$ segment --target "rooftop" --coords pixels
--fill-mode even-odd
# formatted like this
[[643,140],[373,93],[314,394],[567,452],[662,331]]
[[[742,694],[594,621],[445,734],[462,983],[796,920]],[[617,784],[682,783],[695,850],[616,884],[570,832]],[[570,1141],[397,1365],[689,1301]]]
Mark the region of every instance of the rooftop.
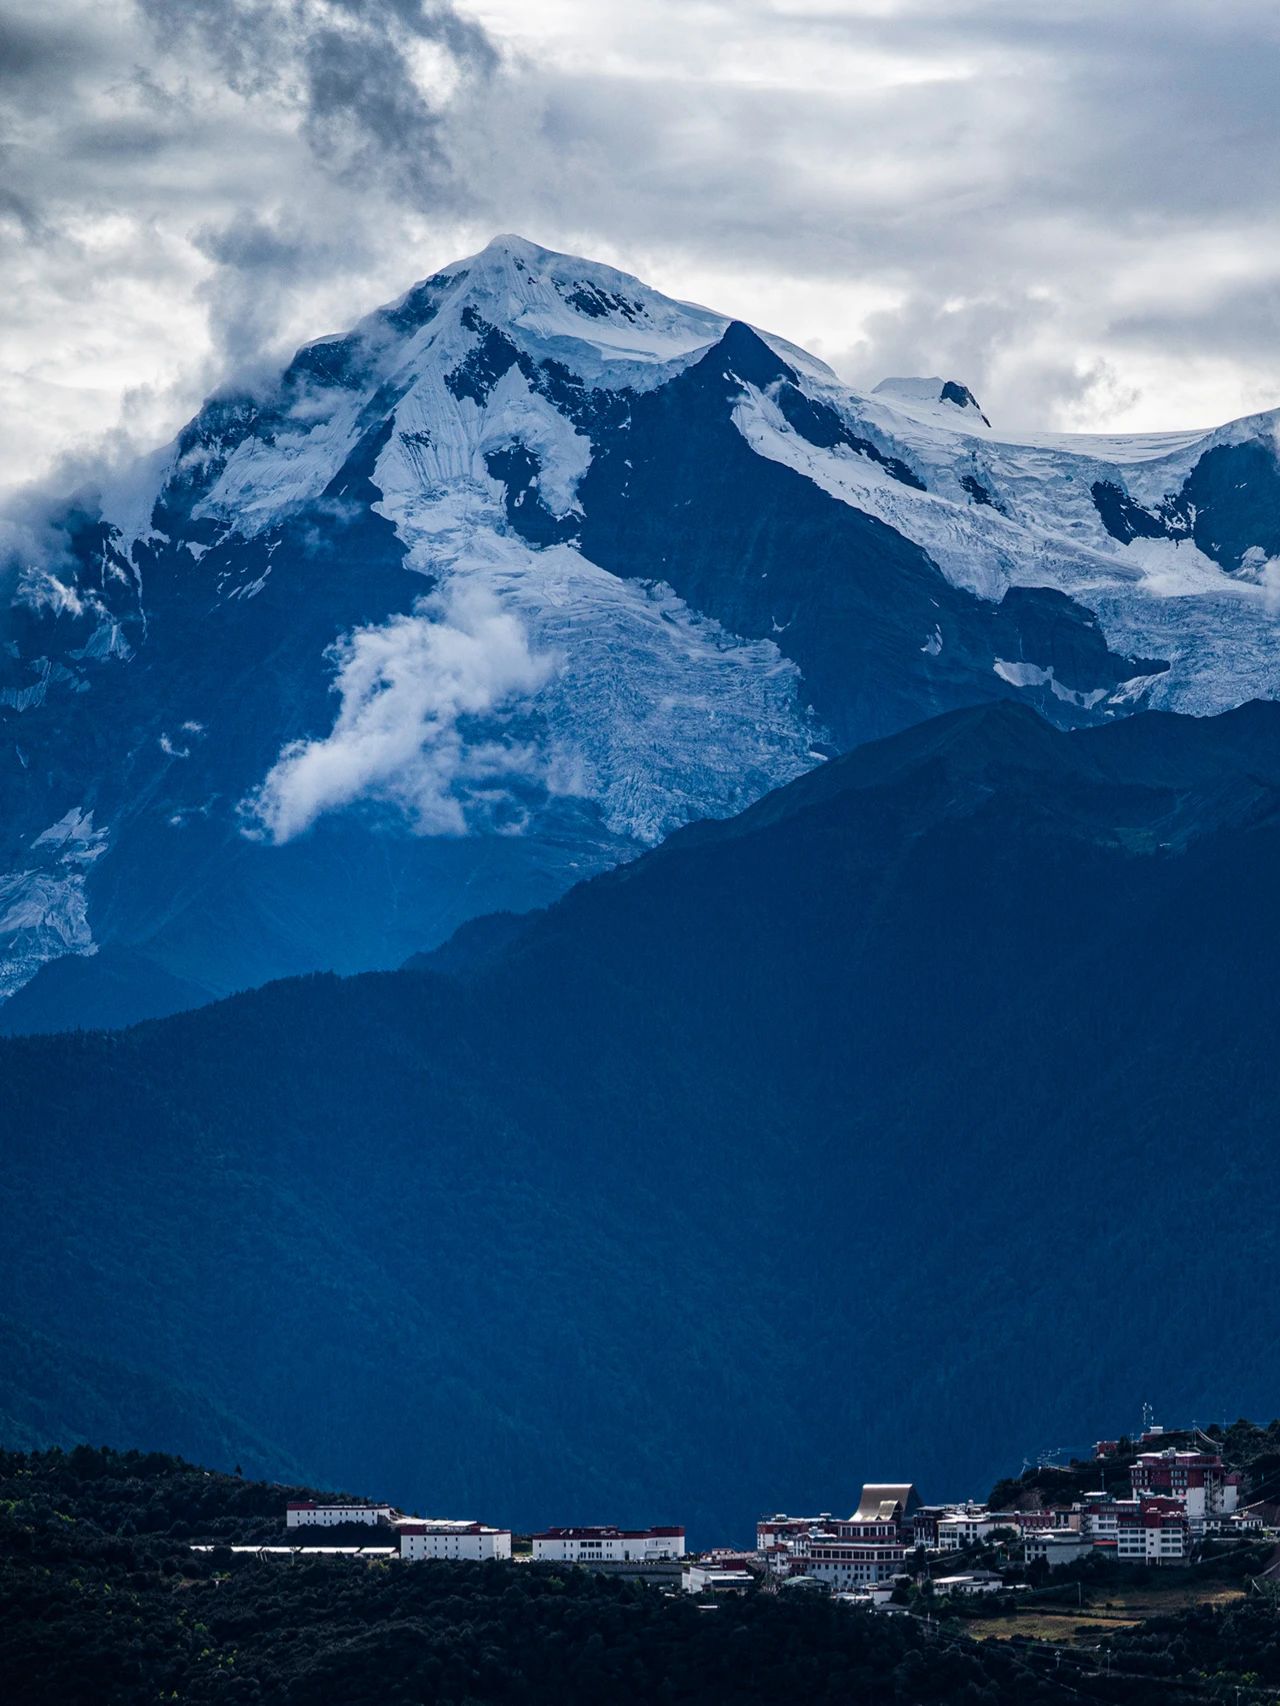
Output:
[[530,1536],[535,1540],[589,1540],[663,1538],[684,1538],[685,1531],[683,1527],[657,1527],[640,1530],[624,1530],[616,1527],[606,1526],[588,1527],[562,1527],[552,1528]]
[[863,1485],[860,1503],[849,1521],[878,1521],[891,1520],[895,1515],[910,1516],[922,1505],[914,1483],[872,1484]]
[[349,1510],[353,1511],[388,1510],[394,1508],[386,1504],[347,1500],[335,1500],[327,1502],[313,1501],[288,1502],[286,1510]]

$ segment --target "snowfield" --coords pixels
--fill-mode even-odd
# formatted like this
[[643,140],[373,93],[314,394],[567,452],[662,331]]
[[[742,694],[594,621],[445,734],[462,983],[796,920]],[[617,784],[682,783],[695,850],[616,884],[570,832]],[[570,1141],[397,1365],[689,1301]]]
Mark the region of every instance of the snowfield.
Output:
[[[0,998],[14,993],[50,958],[95,951],[99,870],[130,857],[154,861],[159,887],[187,883],[180,836],[201,832],[201,858],[268,872],[271,850],[316,843],[317,825],[368,821],[370,836],[523,841],[550,888],[657,841],[691,818],[731,814],[829,753],[839,657],[817,666],[796,637],[804,602],[761,615],[791,524],[762,510],[760,566],[726,554],[722,588],[706,595],[708,537],[727,428],[794,506],[796,535],[839,505],[912,584],[912,606],[882,608],[887,640],[906,623],[911,663],[898,722],[974,693],[1020,697],[1068,723],[1154,705],[1205,713],[1276,693],[1280,680],[1280,488],[1274,412],[1201,433],[1007,439],[958,382],[898,378],[862,395],[805,352],[765,333],[751,373],[704,360],[731,331],[725,316],[665,297],[621,272],[504,236],[341,333],[303,347],[272,389],[216,396],[172,444],[103,483],[100,532],[77,535],[73,555],[25,565],[0,678],[4,823],[0,884]],[[621,512],[656,451],[637,426],[646,407],[698,379],[702,424],[675,415],[660,449],[688,480],[686,510],[662,523],[673,544],[701,540],[688,580],[671,585],[665,547],[638,569],[590,556],[584,491],[607,461],[609,503]],[[1005,639],[980,638],[1011,588],[1065,596]],[[478,857],[460,916],[529,899]],[[109,928],[144,944],[182,909],[156,892],[154,919],[115,910]],[[842,609],[842,577],[862,572],[847,550],[836,564],[813,563],[814,594]],[[846,674],[853,697],[875,646],[863,620]],[[165,947],[165,966],[200,980],[183,947]],[[273,923],[295,927],[274,899]]]

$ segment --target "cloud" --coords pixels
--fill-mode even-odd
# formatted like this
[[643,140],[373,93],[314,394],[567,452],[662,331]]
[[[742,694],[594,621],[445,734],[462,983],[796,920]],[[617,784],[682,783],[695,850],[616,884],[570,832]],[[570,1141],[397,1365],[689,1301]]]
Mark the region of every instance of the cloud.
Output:
[[490,76],[498,65],[498,53],[482,26],[461,16],[444,0],[182,0],[137,0],[162,47],[178,52],[197,51],[220,71],[231,91],[249,100],[269,99],[297,118],[303,138],[325,167],[363,183],[386,182],[405,199],[434,208],[455,193],[447,146],[447,105],[463,81]]
[[[171,434],[208,393],[248,364],[276,361],[288,348],[348,320],[429,269],[420,258],[430,228],[455,219],[468,194],[450,163],[449,132],[472,86],[490,77],[499,55],[482,28],[444,4],[413,0],[187,0],[181,6],[123,0],[0,0],[0,259],[5,267],[6,299],[0,314],[0,487],[40,474],[71,447],[90,453],[108,431],[148,445]],[[446,236],[437,252],[441,262],[456,245]]]
[[221,366],[235,373],[237,384],[252,386],[255,368],[278,365],[290,302],[310,279],[339,277],[350,262],[352,236],[360,231],[360,224],[318,222],[301,208],[277,207],[256,210],[242,209],[224,221],[196,229],[191,241],[212,268],[196,290],[197,299],[208,306],[206,325]]
[[[332,730],[324,738],[295,741],[284,749],[264,782],[243,808],[252,831],[281,844],[304,832],[321,816],[365,800],[390,805],[421,835],[461,835],[481,819],[488,827],[519,828],[523,816],[516,794],[550,784],[553,769],[532,741],[519,739],[514,727],[518,714],[558,666],[553,654],[532,651],[522,624],[484,592],[463,587],[443,601],[438,597],[420,601],[413,614],[355,631],[331,649],[341,706]],[[474,734],[473,719],[486,719],[483,739]]]
[[852,381],[869,387],[891,370],[944,371],[972,385],[997,427],[1153,428],[1215,422],[1280,400],[1275,304],[1280,294],[1280,129],[1273,121],[1277,12],[1259,0],[1169,0],[1158,18],[1132,0],[698,0],[181,0],[0,0],[0,248],[7,288],[0,316],[0,483],[41,470],[57,452],[122,424],[142,443],[168,435],[221,380],[353,319],[503,228],[619,263],[675,294],[702,300],[815,348]]
[[1237,575],[1239,579],[1255,584],[1261,588],[1267,614],[1273,617],[1280,615],[1280,556],[1269,556],[1259,547],[1251,547],[1244,552]]
[[71,532],[95,513],[96,495],[82,485],[83,470],[69,462],[59,464],[60,478],[46,486],[31,484],[12,494],[0,519],[0,644],[8,641],[15,593],[21,588],[24,602],[32,608],[80,617],[87,607],[101,612],[104,608],[96,593],[87,588],[76,589],[77,563]]
[[984,408],[995,409],[999,424],[1007,424],[1010,416],[1034,423],[1041,418],[1046,397],[1054,397],[1059,412],[1118,414],[1137,400],[1134,391],[1124,392],[1117,370],[1106,360],[1060,340],[1062,304],[1051,294],[989,291],[942,302],[921,292],[867,317],[859,345],[834,357],[840,368],[860,374],[871,385],[874,376],[909,376],[935,372],[967,382],[969,376]]

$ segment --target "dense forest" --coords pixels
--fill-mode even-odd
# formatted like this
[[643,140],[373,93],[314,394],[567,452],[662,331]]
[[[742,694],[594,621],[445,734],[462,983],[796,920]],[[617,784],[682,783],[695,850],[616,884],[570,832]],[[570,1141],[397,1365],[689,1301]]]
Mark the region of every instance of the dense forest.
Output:
[[900,1706],[1019,1706],[1026,1702],[1161,1706],[1212,1700],[1247,1706],[1276,1701],[1280,1687],[1280,1626],[1274,1605],[1262,1599],[1221,1611],[1203,1608],[1115,1635],[1096,1651],[1069,1652],[1022,1642],[973,1640],[966,1624],[862,1612],[820,1595],[758,1592],[713,1604],[572,1569],[528,1564],[373,1564],[343,1560],[266,1561],[227,1550],[191,1552],[191,1536],[262,1539],[298,1490],[215,1475],[159,1454],[81,1449],[0,1456],[0,1677],[12,1706],[146,1706],[164,1701],[295,1706],[466,1706],[470,1703],[729,1703],[801,1698],[815,1703],[882,1702]]
[[[1257,705],[1212,720],[1153,715],[1066,735],[1014,706],[954,714],[832,761],[729,821],[698,824],[522,923],[457,944],[447,963],[364,977],[299,979],[122,1033],[0,1040],[5,1140],[0,1296],[20,1357],[0,1360],[0,1407],[13,1443],[151,1445],[278,1479],[351,1486],[406,1506],[521,1528],[570,1522],[683,1523],[705,1545],[745,1541],[762,1509],[850,1511],[863,1480],[913,1479],[927,1499],[980,1496],[1008,1463],[1118,1430],[1148,1395],[1171,1421],[1269,1405],[1279,1344],[1267,1275],[1280,1259],[1276,948],[1280,932],[1280,705]],[[1189,1334],[1188,1310],[1216,1330]]]

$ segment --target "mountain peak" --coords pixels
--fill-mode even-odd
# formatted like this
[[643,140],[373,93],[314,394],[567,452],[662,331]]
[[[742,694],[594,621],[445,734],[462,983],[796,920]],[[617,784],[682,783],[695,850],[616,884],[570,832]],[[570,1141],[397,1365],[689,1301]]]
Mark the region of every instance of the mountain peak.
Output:
[[947,380],[943,384],[939,400],[964,410],[971,410],[979,414],[986,424],[990,424],[981,409],[975,396],[967,386],[954,380]]
[[[1206,437],[1009,441],[989,433],[969,388],[943,378],[888,380],[872,399],[778,335],[672,297],[613,267],[505,231],[343,331],[302,347],[278,375],[223,389],[161,450],[104,477],[98,512],[57,511],[58,555],[23,568],[0,648],[0,998],[62,960],[41,1013],[129,1015],[306,967],[383,965],[439,940],[476,911],[524,910],[692,818],[722,817],[836,752],[955,705],[1012,698],[1061,725],[1116,719],[1151,702],[1208,712],[1248,695],[1280,697],[1274,617],[1255,565],[1280,555],[1280,489],[1268,417]],[[362,853],[371,827],[395,849],[384,862]],[[1016,712],[997,712],[993,728],[1017,731]]]
[[[696,305],[670,299],[638,278],[613,266],[550,249],[515,233],[499,233],[479,252],[452,264],[416,286],[389,311],[403,320],[406,304],[422,302],[433,319],[447,306],[457,316],[467,309],[537,351],[550,351],[589,378],[598,380],[603,363],[620,362],[632,368],[660,368],[674,360],[688,359],[721,336],[726,318]],[[415,327],[421,317],[407,321]]]
[[708,358],[722,360],[737,378],[762,388],[780,379],[796,380],[797,374],[754,329],[742,321],[734,320],[729,323],[719,341],[708,354]]
[[548,249],[517,233],[496,233],[485,246],[481,254],[497,254],[501,253],[537,258],[552,256],[558,252]]
[[958,412],[974,422],[989,428],[990,424],[969,387],[958,381],[935,376],[925,377],[888,377],[875,386],[873,395],[887,397],[895,406],[906,404],[909,412],[927,411],[933,418],[946,419]]
[[511,267],[517,271],[528,271],[537,276],[581,265],[576,258],[542,246],[516,233],[498,233],[475,255],[455,263],[445,271],[466,271],[471,274]]

